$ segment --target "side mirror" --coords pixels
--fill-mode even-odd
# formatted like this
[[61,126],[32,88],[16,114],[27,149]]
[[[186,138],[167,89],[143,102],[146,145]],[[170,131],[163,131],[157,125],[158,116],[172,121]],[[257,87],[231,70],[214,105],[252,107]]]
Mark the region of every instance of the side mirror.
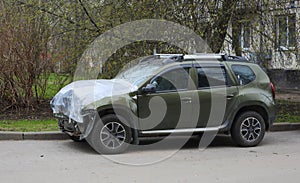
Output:
[[142,88],[142,92],[145,93],[155,93],[156,91],[156,86],[153,84],[147,84],[147,86]]

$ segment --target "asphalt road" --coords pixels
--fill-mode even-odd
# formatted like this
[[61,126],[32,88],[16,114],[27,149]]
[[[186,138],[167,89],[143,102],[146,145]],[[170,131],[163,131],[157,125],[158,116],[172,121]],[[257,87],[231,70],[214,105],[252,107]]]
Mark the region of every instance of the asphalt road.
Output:
[[[75,143],[70,140],[52,141],[0,141],[0,183],[11,183],[9,182],[21,183],[25,182],[32,183],[63,182],[61,183],[73,182],[95,182],[99,183],[106,182],[119,182],[123,183],[132,182],[220,182],[228,182],[232,183],[237,182],[261,182],[266,183],[270,182],[274,183],[279,182],[299,182],[300,178],[300,131],[292,131],[290,132],[273,132],[267,134],[261,146],[250,148],[239,148],[234,146],[228,137],[218,136],[210,146],[206,150],[202,151],[197,148],[197,139],[193,138],[180,150],[174,155],[165,160],[160,161],[154,164],[141,166],[125,165],[112,161],[107,158],[97,154],[91,149],[87,143]],[[110,156],[110,158],[122,160],[130,162],[149,161],[154,159],[158,159],[171,152],[175,149],[172,142],[177,140],[172,138],[169,146],[162,149],[156,148],[143,149],[138,147],[129,149],[126,154]]]

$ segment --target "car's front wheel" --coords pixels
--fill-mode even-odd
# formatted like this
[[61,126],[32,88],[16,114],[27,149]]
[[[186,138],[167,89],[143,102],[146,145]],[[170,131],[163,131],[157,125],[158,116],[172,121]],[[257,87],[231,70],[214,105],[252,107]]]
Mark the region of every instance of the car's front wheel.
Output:
[[254,111],[248,111],[239,115],[236,119],[231,129],[231,134],[232,138],[237,145],[245,147],[250,147],[258,145],[262,140],[264,138],[265,132],[265,122],[262,116],[258,113]]
[[116,115],[112,114],[108,114],[110,115],[103,116],[101,119],[97,120],[91,132],[87,138],[88,143],[99,153],[104,154],[116,154],[124,152],[128,147],[131,139],[131,132],[130,128],[118,119]]

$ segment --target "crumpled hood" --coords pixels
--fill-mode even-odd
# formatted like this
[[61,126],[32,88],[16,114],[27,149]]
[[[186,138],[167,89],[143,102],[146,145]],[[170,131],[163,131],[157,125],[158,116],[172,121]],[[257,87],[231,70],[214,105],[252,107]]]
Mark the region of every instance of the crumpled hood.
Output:
[[131,84],[125,80],[119,79],[114,79],[112,80],[82,80],[73,82],[61,89],[55,96],[50,103],[54,114],[62,114],[74,120],[74,121],[82,123],[83,121],[82,109],[83,109],[89,105],[89,109],[95,109],[99,106],[93,106],[93,103],[107,97],[111,97],[119,95],[129,94],[129,93],[137,90],[137,86]]

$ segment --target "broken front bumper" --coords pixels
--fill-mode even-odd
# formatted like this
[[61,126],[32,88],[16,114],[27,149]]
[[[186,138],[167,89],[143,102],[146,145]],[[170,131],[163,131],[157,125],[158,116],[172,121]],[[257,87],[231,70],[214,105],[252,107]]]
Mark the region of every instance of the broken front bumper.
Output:
[[84,114],[83,117],[84,120],[83,123],[79,123],[70,118],[69,117],[62,114],[54,114],[54,115],[58,120],[58,125],[61,131],[71,136],[80,137],[80,139],[84,139],[88,136],[92,129],[94,125],[96,117],[98,113],[97,112],[93,110],[94,111],[89,111]]

